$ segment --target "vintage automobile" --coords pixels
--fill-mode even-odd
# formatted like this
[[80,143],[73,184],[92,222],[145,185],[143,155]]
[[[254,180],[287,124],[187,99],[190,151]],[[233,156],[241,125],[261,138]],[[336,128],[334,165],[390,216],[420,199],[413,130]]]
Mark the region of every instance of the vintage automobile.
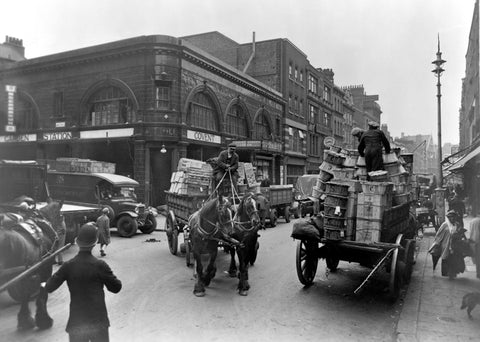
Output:
[[318,178],[318,174],[306,174],[297,178],[297,181],[294,188],[294,199],[295,201],[292,209],[295,218],[304,217],[308,215],[312,216],[317,213],[315,211],[318,206],[319,199],[312,196],[312,190],[316,183]]
[[106,206],[109,210],[109,214],[111,227],[116,227],[120,236],[125,237],[132,237],[139,228],[142,233],[149,234],[153,232],[156,228],[157,223],[152,209],[144,204],[137,201],[135,190],[139,185],[137,181],[125,176],[110,173],[82,172],[69,172],[48,170],[48,180],[52,196],[59,199],[63,199],[66,203],[83,204],[91,206],[95,205],[102,208]]

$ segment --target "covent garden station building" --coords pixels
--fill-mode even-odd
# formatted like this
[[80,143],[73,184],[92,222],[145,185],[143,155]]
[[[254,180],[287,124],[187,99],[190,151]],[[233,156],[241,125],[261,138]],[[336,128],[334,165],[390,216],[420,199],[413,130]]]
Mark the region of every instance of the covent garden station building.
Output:
[[288,134],[283,134],[285,101],[280,93],[181,39],[162,35],[138,37],[25,60],[23,43],[19,39],[7,37],[5,43],[0,45],[0,159],[29,160],[54,160],[58,158],[81,158],[116,163],[116,173],[132,177],[140,183],[137,195],[144,202],[154,206],[164,203],[164,192],[169,189],[171,172],[176,171],[179,159],[184,157],[203,161],[216,156],[232,141],[236,142],[240,161],[251,162],[264,174],[268,174],[274,184],[285,184],[285,150],[289,147]]

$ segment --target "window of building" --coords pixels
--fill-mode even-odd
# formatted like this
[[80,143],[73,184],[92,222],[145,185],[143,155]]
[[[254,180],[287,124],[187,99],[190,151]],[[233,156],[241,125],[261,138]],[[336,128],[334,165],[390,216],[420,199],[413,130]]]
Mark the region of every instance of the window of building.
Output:
[[258,115],[255,121],[254,126],[254,137],[252,137],[256,140],[270,140],[272,137],[272,132],[264,111],[259,115]]
[[246,138],[248,134],[247,133],[246,117],[243,109],[239,104],[235,104],[230,107],[227,115],[227,119],[226,126],[227,132],[234,135],[238,137]]
[[293,108],[292,94],[291,96],[290,94],[288,100],[289,110],[292,110]]
[[300,133],[298,129],[293,129],[293,135],[291,136],[292,142],[291,146],[291,150],[295,152],[302,152],[302,140],[300,136]]
[[309,105],[310,111],[309,109],[310,116],[309,121],[311,124],[315,124],[318,123],[318,108],[312,105]]
[[328,113],[324,112],[323,119],[323,125],[329,128],[331,128],[331,122],[330,115]]
[[299,115],[302,117],[304,117],[303,110],[303,99],[300,99],[299,104]]
[[293,70],[292,63],[289,63],[289,67],[288,72],[290,78],[292,78]]
[[295,67],[295,72],[294,77],[296,81],[298,78],[298,69],[299,68]]
[[294,111],[297,112],[298,112],[298,98],[299,97],[295,96],[294,101]]
[[170,93],[170,86],[160,85],[156,85],[155,88],[155,108],[158,109],[170,109],[171,94]]
[[318,156],[319,154],[319,136],[315,134],[309,134],[309,154],[314,156]]
[[303,82],[303,72],[301,69],[300,74],[300,82]]
[[59,91],[58,92],[54,92],[53,97],[53,116],[56,118],[64,117],[64,101],[63,92]]
[[217,118],[217,114],[214,106],[212,101],[209,96],[203,93],[199,92],[194,95],[191,104],[190,102],[189,111],[187,117],[187,125],[197,128],[202,128],[210,130],[218,131]]
[[125,93],[119,88],[112,86],[109,86],[102,88],[93,95],[89,102],[90,114],[85,124],[94,126],[116,124],[134,122],[135,120],[135,113],[131,101]]
[[295,184],[298,177],[303,175],[304,173],[305,167],[301,165],[287,165],[287,184]]
[[324,86],[323,95],[323,99],[326,101],[330,102],[331,100],[331,91],[329,87],[328,86]]
[[312,93],[317,94],[317,90],[318,82],[317,77],[316,79],[313,75],[309,75],[308,80],[308,90]]

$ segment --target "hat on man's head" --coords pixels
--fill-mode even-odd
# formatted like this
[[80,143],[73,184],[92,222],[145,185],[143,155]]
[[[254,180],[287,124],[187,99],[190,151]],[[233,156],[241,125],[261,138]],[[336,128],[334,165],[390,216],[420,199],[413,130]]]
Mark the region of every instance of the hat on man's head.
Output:
[[227,146],[231,148],[236,148],[236,144],[235,143],[231,143]]
[[108,214],[109,213],[109,209],[106,207],[102,209],[102,213]]
[[368,124],[368,126],[376,128],[380,127],[379,126],[379,124],[375,121],[369,121]]
[[458,216],[457,212],[453,210],[449,210],[446,214],[447,218],[448,217]]
[[364,133],[364,130],[358,127],[354,127],[351,131],[351,135],[354,136],[356,136],[360,134],[360,135]]
[[81,226],[79,230],[78,235],[75,240],[76,244],[81,248],[89,248],[94,246],[97,242],[97,228],[93,222],[89,222]]

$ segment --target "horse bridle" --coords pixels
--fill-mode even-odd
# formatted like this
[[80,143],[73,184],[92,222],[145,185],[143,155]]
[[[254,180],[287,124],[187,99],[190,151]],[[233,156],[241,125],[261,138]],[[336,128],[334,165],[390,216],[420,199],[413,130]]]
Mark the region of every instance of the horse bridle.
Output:
[[[247,221],[236,221],[238,211],[235,215],[234,219],[234,224],[235,224],[242,229],[241,230],[245,232],[249,232],[253,230],[258,226],[253,224],[250,228],[246,228],[245,225],[251,223],[251,220]],[[249,212],[247,209],[245,209],[248,217],[251,218],[253,214],[258,213],[256,206],[252,206],[255,208]],[[253,200],[253,196],[249,196],[244,199],[244,207],[247,200]]]
[[[212,238],[213,236],[218,233],[219,229],[216,223],[204,218],[205,221],[215,227],[215,228],[212,232],[208,232],[201,227],[200,222],[200,217],[197,223],[197,227],[201,235],[205,238],[213,239]],[[233,220],[228,220],[224,222],[221,222],[220,220],[222,216],[223,215],[219,215],[219,218],[218,223],[221,225],[225,225],[225,224],[233,222]],[[222,206],[226,206],[226,204],[222,204]],[[229,210],[228,207],[227,210]]]

